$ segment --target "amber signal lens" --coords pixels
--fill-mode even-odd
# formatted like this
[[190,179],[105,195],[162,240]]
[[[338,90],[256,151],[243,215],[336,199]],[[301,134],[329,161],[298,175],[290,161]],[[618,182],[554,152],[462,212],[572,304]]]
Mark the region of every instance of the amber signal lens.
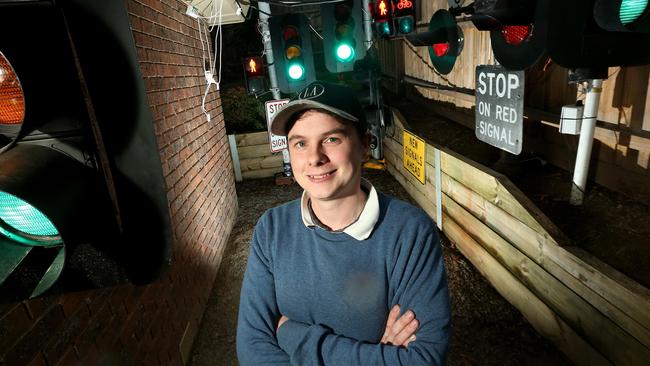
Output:
[[13,68],[5,56],[0,51],[0,125],[12,125],[21,124],[24,119],[25,111],[24,94],[18,78]]

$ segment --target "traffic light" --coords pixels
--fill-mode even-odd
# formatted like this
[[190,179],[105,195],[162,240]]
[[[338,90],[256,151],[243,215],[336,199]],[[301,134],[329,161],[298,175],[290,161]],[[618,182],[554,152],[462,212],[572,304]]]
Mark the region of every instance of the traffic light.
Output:
[[247,89],[248,95],[254,95],[263,92],[266,88],[266,82],[264,67],[261,56],[250,56],[242,59],[242,63],[244,70],[245,81]]
[[354,61],[363,59],[366,54],[364,39],[362,4],[360,0],[347,0],[342,2],[321,4],[321,12],[323,32],[323,42],[325,62],[326,68],[333,73],[354,71]]
[[406,35],[406,39],[412,44],[417,47],[421,46],[428,47],[429,55],[434,68],[441,74],[449,74],[453,68],[457,58],[460,54],[463,48],[464,42],[464,36],[462,30],[457,24],[453,15],[448,10],[440,9],[432,15],[429,23],[428,32],[420,33],[414,33]]
[[388,38],[394,35],[395,33],[393,22],[393,8],[391,0],[378,0],[373,3],[373,15],[374,25],[375,31],[378,36],[382,38]]
[[7,36],[0,38],[0,301],[9,301],[38,296],[48,291],[65,292],[112,285],[121,282],[145,283],[156,279],[170,260],[172,239],[166,194],[154,132],[126,10],[122,1],[71,0],[64,2],[29,2],[3,1],[0,16],[0,32]]
[[393,0],[394,15],[394,19],[395,27],[399,34],[409,34],[415,30],[415,2],[412,0]]
[[548,6],[546,1],[510,0],[495,1],[491,0],[475,0],[474,5],[474,12],[470,18],[477,29],[490,31],[491,42],[495,57],[500,64],[511,70],[522,70],[530,67],[546,55],[547,15]]
[[285,93],[292,93],[298,91],[311,82],[315,80],[315,72],[311,40],[311,36],[306,16],[302,14],[287,14],[280,16],[272,17],[269,24],[273,49],[275,68],[280,90]]
[[630,66],[650,63],[650,33],[650,12],[647,0],[574,0],[552,1],[502,0],[476,0],[473,5],[472,21],[478,29],[490,31],[492,47],[497,61],[507,68],[513,70],[521,70],[526,69],[547,56],[559,65],[571,69],[580,69],[593,68],[605,69],[610,66]]

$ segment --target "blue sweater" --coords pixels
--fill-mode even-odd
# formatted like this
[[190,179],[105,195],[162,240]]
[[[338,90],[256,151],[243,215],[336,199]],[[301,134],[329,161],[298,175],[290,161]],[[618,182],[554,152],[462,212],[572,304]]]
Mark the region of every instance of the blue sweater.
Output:
[[[380,217],[370,237],[360,242],[344,233],[330,232],[318,227],[308,229],[301,220],[300,199],[267,211],[259,220],[253,235],[250,254],[241,292],[237,336],[237,353],[241,365],[437,365],[445,363],[448,347],[450,312],[446,279],[437,230],[428,216],[418,208],[379,193]],[[407,348],[380,344],[389,310],[398,303],[403,312],[412,308],[420,324],[415,340]],[[276,335],[276,328],[281,314],[291,319],[283,324]]]

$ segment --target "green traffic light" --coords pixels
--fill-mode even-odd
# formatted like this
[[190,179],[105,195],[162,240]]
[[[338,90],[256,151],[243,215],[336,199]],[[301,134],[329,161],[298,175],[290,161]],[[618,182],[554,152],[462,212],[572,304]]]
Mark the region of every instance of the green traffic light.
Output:
[[388,22],[378,22],[377,24],[376,22],[377,30],[380,36],[389,36],[391,32],[390,25]]
[[0,191],[0,234],[23,244],[40,246],[45,245],[47,246],[62,243],[58,231],[53,224],[40,210],[23,200],[8,193]]
[[337,46],[336,51],[336,57],[338,61],[343,62],[348,62],[354,59],[355,52],[353,47],[350,44],[346,43],[342,43]]
[[400,33],[405,34],[412,32],[414,23],[414,18],[409,16],[410,17],[404,17],[400,18],[398,22]]
[[288,74],[290,79],[293,80],[298,80],[302,78],[304,74],[304,68],[302,64],[296,62],[289,65],[288,70]]
[[647,9],[648,5],[648,0],[622,0],[619,15],[621,23],[625,25],[632,23],[638,19]]

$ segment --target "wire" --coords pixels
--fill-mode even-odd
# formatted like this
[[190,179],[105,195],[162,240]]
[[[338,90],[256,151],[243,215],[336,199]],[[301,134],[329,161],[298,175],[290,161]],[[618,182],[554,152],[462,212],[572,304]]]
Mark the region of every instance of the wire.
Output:
[[405,39],[402,40],[416,56],[430,69],[450,86],[454,88],[461,89],[463,89],[461,87],[455,84],[448,80],[445,76],[440,73],[421,56],[420,55],[417,51],[414,46],[413,46]]

